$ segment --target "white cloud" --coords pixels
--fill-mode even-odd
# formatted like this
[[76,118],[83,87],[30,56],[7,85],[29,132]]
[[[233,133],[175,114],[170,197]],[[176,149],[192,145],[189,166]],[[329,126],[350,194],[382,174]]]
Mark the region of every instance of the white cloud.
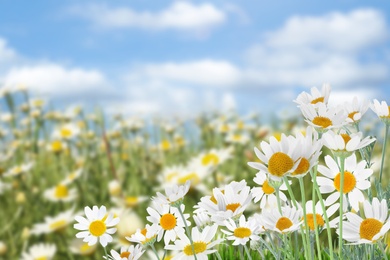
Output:
[[0,63],[5,63],[13,60],[17,58],[16,52],[14,50],[7,46],[7,42],[4,39],[0,38],[0,54],[1,60],[0,58]]
[[197,5],[187,2],[177,1],[165,9],[157,12],[143,11],[141,12],[125,7],[112,8],[105,5],[100,5],[96,4],[92,5],[73,7],[72,12],[93,22],[93,23],[101,28],[138,28],[158,30],[168,29],[189,30],[207,30],[224,22],[226,18],[225,12],[208,3]]

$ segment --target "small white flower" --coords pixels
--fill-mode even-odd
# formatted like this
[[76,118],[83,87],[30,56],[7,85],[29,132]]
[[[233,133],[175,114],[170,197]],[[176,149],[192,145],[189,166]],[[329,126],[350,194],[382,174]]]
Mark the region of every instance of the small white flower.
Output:
[[258,224],[256,220],[253,218],[248,219],[248,221],[246,221],[245,216],[243,215],[242,214],[237,225],[232,219],[227,220],[226,219],[224,223],[227,229],[229,230],[222,230],[222,232],[229,236],[226,237],[227,240],[234,240],[233,245],[244,245],[250,240],[259,240],[259,234],[261,230],[261,228]]
[[313,104],[311,105],[326,104],[327,105],[331,90],[331,86],[329,84],[325,83],[324,83],[320,92],[316,87],[312,87],[310,92],[312,92],[310,94],[306,92],[301,92],[303,93],[299,94],[297,98],[297,99],[293,101],[299,105],[299,106],[302,105]]
[[345,152],[346,154],[350,154],[355,151],[367,146],[376,140],[375,138],[369,136],[362,139],[363,134],[360,132],[349,135],[344,131],[341,131],[340,134],[336,134],[332,131],[329,131],[323,134],[324,145],[335,153],[340,153]]
[[33,163],[31,162],[27,163],[25,163],[23,164],[17,165],[13,167],[6,172],[4,174],[5,177],[12,177],[20,175],[20,174],[28,172],[33,167]]
[[69,189],[66,185],[62,184],[58,184],[57,186],[45,190],[43,195],[47,200],[55,202],[61,201],[64,202],[69,202],[75,200],[77,196],[77,190],[74,188]]
[[134,243],[138,243],[143,245],[144,246],[151,245],[149,244],[154,244],[156,240],[158,228],[154,225],[150,226],[152,225],[147,224],[144,229],[137,229],[136,233],[135,233],[130,237],[126,237],[127,240]]
[[385,101],[382,101],[380,104],[379,102],[376,98],[370,105],[370,107],[384,123],[389,124],[390,122],[390,109],[388,105]]
[[188,192],[190,187],[190,181],[188,181],[183,185],[179,185],[181,186],[175,185],[170,188],[166,188],[165,191],[165,195],[159,192],[157,192],[157,197],[153,198],[159,203],[172,205],[179,204],[180,204],[184,197]]
[[24,252],[23,251],[21,260],[34,260],[41,259],[52,260],[54,257],[57,250],[56,246],[53,244],[49,244],[39,243],[41,244],[37,244],[30,247],[28,252]]
[[[120,253],[116,252],[118,251],[112,250],[110,251],[111,255],[108,259],[117,260],[136,260],[140,258],[143,254],[145,252],[139,244],[135,246],[133,245],[132,245],[128,247],[121,247]],[[104,257],[102,257],[106,259],[108,258]]]
[[[315,216],[317,226],[321,231],[324,227],[325,229],[326,222],[325,224],[324,212],[319,201],[315,206],[315,212],[316,214],[314,216],[313,205],[313,201],[312,200],[308,201],[307,201],[305,206],[306,212],[307,224],[310,231],[314,231],[315,226],[314,219]],[[339,203],[336,203],[332,205],[327,209],[326,208],[326,213],[329,220],[332,215],[339,209]],[[329,222],[330,227],[333,228],[338,224],[339,218],[337,217],[330,221]]]
[[39,235],[42,234],[47,234],[53,232],[62,230],[68,226],[72,221],[73,223],[74,215],[74,211],[75,210],[71,209],[70,210],[60,213],[57,215],[53,217],[47,216],[45,219],[44,223],[39,223],[34,225],[31,231],[31,234]]
[[103,247],[107,246],[108,242],[112,242],[112,234],[116,233],[116,228],[112,228],[119,223],[119,218],[114,218],[112,214],[106,214],[106,207],[102,205],[99,209],[97,206],[93,206],[93,208],[85,207],[84,211],[87,218],[80,216],[76,216],[75,219],[78,223],[74,224],[74,228],[82,231],[76,234],[76,238],[83,238],[83,242],[88,242],[88,245],[96,244],[98,240]]
[[360,104],[356,96],[352,99],[354,100],[350,103],[345,103],[344,108],[348,116],[347,115],[346,121],[349,123],[356,124],[354,123],[359,123],[359,122],[368,109],[369,105],[369,103],[367,100],[363,100]]
[[282,215],[279,211],[277,207],[270,210],[263,211],[262,216],[262,221],[264,224],[264,228],[270,230],[278,232],[283,234],[290,233],[299,229],[300,225],[303,223],[302,216],[302,210],[289,207],[282,207]]

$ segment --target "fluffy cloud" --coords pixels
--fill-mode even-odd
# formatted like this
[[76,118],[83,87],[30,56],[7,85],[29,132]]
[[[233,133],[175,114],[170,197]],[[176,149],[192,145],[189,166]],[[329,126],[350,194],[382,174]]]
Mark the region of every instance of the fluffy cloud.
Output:
[[96,4],[92,5],[73,7],[72,12],[93,22],[93,23],[101,28],[138,28],[160,30],[167,29],[190,30],[205,30],[222,23],[225,21],[226,17],[225,13],[214,6],[212,4],[206,3],[198,5],[191,4],[193,3],[177,1],[165,9],[157,12],[143,11],[141,12],[125,7],[112,8],[105,5],[100,5]]

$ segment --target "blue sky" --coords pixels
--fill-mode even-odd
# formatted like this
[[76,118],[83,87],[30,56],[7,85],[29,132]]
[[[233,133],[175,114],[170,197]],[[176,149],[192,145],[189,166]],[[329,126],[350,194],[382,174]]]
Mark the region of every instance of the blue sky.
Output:
[[44,97],[56,106],[80,104],[89,107],[97,104],[110,112],[118,112],[144,114],[178,114],[189,115],[211,109],[218,110],[234,108],[243,113],[285,110],[295,106],[292,100],[302,91],[327,82],[332,85],[332,96],[335,103],[351,100],[356,95],[360,98],[389,100],[390,66],[390,4],[386,1],[218,1],[59,1],[0,1],[0,83],[7,88],[23,84],[29,87],[35,95]]

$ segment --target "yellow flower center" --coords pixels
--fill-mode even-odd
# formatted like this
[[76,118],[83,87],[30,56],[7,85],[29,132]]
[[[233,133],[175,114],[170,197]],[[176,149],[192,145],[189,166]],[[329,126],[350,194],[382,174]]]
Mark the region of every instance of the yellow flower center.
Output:
[[312,123],[320,127],[325,128],[326,128],[332,125],[332,121],[328,118],[326,117],[318,116],[313,119]]
[[23,171],[22,167],[18,166],[15,166],[12,170],[12,171],[14,174],[18,174],[22,172]]
[[354,115],[358,113],[359,112],[355,111],[353,112],[352,112],[348,114],[348,118],[349,118],[354,121]]
[[273,154],[269,160],[268,165],[268,169],[269,173],[276,176],[281,177],[285,174],[293,167],[294,163],[291,157],[286,154],[282,152],[275,152],[277,153]]
[[252,233],[250,229],[245,227],[239,227],[234,230],[234,235],[235,237],[242,238],[249,237]]
[[120,255],[121,258],[126,258],[126,259],[130,256],[130,252],[126,251],[124,253],[123,251]]
[[289,228],[293,225],[292,221],[288,218],[286,217],[283,217],[279,218],[279,219],[276,224],[276,228],[280,230],[281,231],[282,231]]
[[[314,230],[314,215],[311,213],[310,213],[306,215],[307,219],[308,227],[309,225],[310,230]],[[323,218],[320,214],[316,214],[316,222],[318,227],[320,227],[324,226],[325,223]]]
[[298,166],[294,172],[293,171],[292,175],[299,175],[307,173],[310,167],[310,162],[305,158],[301,158],[301,160]]
[[68,138],[72,136],[72,131],[70,129],[66,128],[62,128],[60,132],[61,137]]
[[206,166],[211,164],[215,166],[216,165],[219,163],[219,157],[217,155],[212,153],[207,153],[209,154],[204,155],[201,162],[202,164],[202,165]]
[[55,189],[55,194],[54,194],[56,198],[66,198],[68,195],[69,194],[68,189],[65,185],[59,184],[61,185],[57,185]]
[[177,223],[176,217],[172,214],[171,213],[167,213],[167,214],[162,215],[160,219],[160,223],[161,227],[165,230],[170,230],[176,227],[176,223]]
[[172,172],[170,173],[169,173],[166,175],[166,179],[168,182],[172,180],[172,179],[178,175],[178,173],[176,172]]
[[324,97],[320,97],[318,98],[317,98],[311,101],[311,104],[316,104],[322,102],[323,104],[324,100]]
[[140,233],[144,236],[146,237],[147,231],[147,229],[145,228],[141,230]]
[[132,196],[128,196],[125,198],[125,202],[127,207],[131,207],[135,206],[138,202],[138,197]]
[[345,145],[347,145],[347,144],[351,139],[351,137],[347,134],[341,134],[342,139],[343,138]]
[[106,229],[106,224],[101,220],[96,220],[92,222],[91,222],[89,226],[89,230],[92,235],[97,237],[101,236],[105,233]]
[[262,189],[264,193],[268,195],[274,193],[275,189],[271,186],[269,185],[268,180],[265,180],[262,186]]
[[76,172],[72,172],[74,173],[69,174],[68,177],[69,180],[74,180],[76,177]]
[[229,131],[229,125],[225,124],[223,124],[220,129],[221,132],[225,133]]
[[[344,178],[343,193],[345,194],[350,192],[355,188],[356,184],[356,179],[354,175],[350,172],[346,171],[344,173]],[[340,191],[340,184],[341,176],[339,172],[334,179],[334,185],[337,190]]]
[[167,140],[163,140],[161,143],[161,149],[165,151],[170,149],[171,147],[171,143]]
[[230,203],[232,204],[227,204],[226,207],[226,211],[229,210],[230,210],[234,213],[236,209],[240,206],[242,205],[239,203]]
[[87,244],[89,243],[83,243],[80,247],[80,252],[84,253],[90,250],[91,248],[92,247]]
[[368,218],[364,220],[363,220],[361,224],[360,225],[360,238],[362,239],[366,239],[371,241],[374,236],[379,233],[383,225],[383,223],[376,219],[372,218]]
[[62,142],[58,140],[56,140],[51,143],[51,147],[54,152],[60,152],[63,148]]
[[[207,249],[207,245],[206,243],[202,241],[198,241],[193,243],[195,254],[201,253],[205,251]],[[192,249],[191,244],[185,246],[183,251],[187,256],[194,255],[194,253]]]
[[60,220],[56,221],[50,224],[49,227],[52,230],[58,230],[64,228],[66,226],[67,222],[66,220]]
[[200,181],[200,179],[198,175],[194,172],[183,176],[179,178],[178,179],[178,184],[182,184],[186,183],[187,180],[190,180],[191,181],[191,185],[195,185],[199,183]]
[[47,256],[42,256],[34,258],[34,260],[48,260]]

